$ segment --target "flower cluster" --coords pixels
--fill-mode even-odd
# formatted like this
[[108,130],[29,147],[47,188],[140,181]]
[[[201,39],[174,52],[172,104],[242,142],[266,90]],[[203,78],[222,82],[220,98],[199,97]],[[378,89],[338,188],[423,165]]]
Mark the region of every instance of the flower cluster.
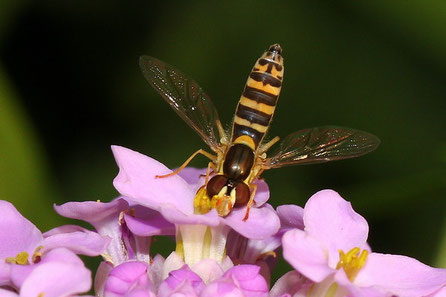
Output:
[[[206,214],[195,214],[193,203],[196,191],[204,184],[204,170],[189,168],[167,178],[155,178],[171,171],[158,161],[128,149],[116,146],[112,149],[120,171],[113,184],[121,196],[107,203],[96,201],[70,202],[55,207],[56,212],[65,217],[85,221],[93,226],[94,232],[74,225],[63,226],[42,233],[8,202],[0,201],[0,296],[47,297],[78,296],[87,292],[94,286],[95,296],[114,297],[197,297],[229,296],[239,297],[356,296],[377,297],[396,296],[403,297],[446,297],[446,269],[433,268],[409,257],[372,252],[367,242],[368,224],[339,194],[331,190],[323,190],[313,195],[303,208],[295,205],[282,205],[276,209],[266,203],[269,197],[268,185],[261,180],[257,181],[256,204],[251,208],[248,220],[243,221],[246,208],[236,208],[226,217],[220,217],[214,209]],[[177,248],[166,257],[151,254],[150,248],[155,235],[174,238]],[[274,284],[270,284],[270,275],[280,249],[285,260],[296,270],[288,272]],[[78,255],[101,256],[103,260],[96,271],[93,284],[91,272],[84,265]]]

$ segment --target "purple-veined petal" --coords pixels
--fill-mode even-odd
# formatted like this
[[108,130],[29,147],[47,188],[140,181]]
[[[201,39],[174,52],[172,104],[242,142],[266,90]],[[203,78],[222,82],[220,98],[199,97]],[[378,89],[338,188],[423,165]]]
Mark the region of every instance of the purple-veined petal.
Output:
[[355,247],[359,247],[360,249],[364,249],[368,247],[366,243],[368,234],[368,225],[366,220],[352,209],[350,202],[345,201],[339,194],[331,190],[322,190],[313,195],[308,201],[305,206],[304,215],[305,232],[310,236],[322,243],[329,253],[328,258],[330,267],[335,268],[339,260],[339,250],[346,252]]
[[160,213],[154,210],[138,205],[136,205],[131,208],[131,212],[124,213],[124,218],[127,225],[130,231],[136,235],[143,236],[166,235],[175,235],[175,226],[164,218]]
[[0,200],[0,259],[4,259],[8,257],[15,257],[19,253],[25,251],[31,256],[35,249],[39,245],[43,238],[41,232],[37,229],[35,225],[22,216],[10,202]]
[[250,209],[248,221],[242,221],[246,213],[246,207],[235,209],[225,218],[220,219],[237,232],[246,237],[252,239],[264,239],[277,233],[280,227],[280,220],[273,208],[268,204],[263,205],[265,206],[259,208],[253,207]]
[[165,165],[147,156],[123,147],[117,146],[112,146],[112,150],[120,170],[117,176],[114,180],[114,186],[120,193],[137,203],[155,210],[160,211],[164,205],[173,207],[188,215],[193,213],[193,201],[195,193],[191,187],[179,176],[175,175],[165,178],[156,178],[156,175],[164,175],[172,172]]
[[295,229],[285,233],[282,239],[283,253],[284,259],[289,263],[299,272],[314,282],[320,282],[325,279],[329,275],[336,271],[329,267],[326,251],[319,241],[307,235],[303,230]]
[[372,286],[381,291],[393,295],[409,297],[424,296],[434,293],[442,287],[446,285],[446,269],[432,268],[412,258],[404,256],[374,253],[370,253],[366,263],[357,276],[354,282],[356,286],[365,287]]
[[44,239],[41,245],[44,247],[42,251],[44,252],[55,248],[64,247],[69,249],[76,253],[89,256],[98,256],[105,250],[111,239],[102,237],[97,233],[75,225],[67,225],[55,228],[43,234]]
[[104,288],[104,292],[105,296],[124,296],[133,290],[143,289],[148,291],[152,287],[147,273],[148,266],[146,263],[138,261],[129,261],[121,264],[111,270],[108,275]]

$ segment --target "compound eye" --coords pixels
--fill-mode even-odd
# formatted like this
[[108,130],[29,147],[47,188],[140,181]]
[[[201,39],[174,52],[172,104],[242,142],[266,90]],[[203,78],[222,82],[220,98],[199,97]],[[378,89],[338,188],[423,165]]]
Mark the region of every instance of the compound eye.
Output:
[[219,193],[223,187],[227,184],[228,180],[229,179],[222,175],[216,175],[210,179],[206,187],[208,195],[211,198]]
[[236,187],[235,189],[236,193],[236,200],[234,206],[234,207],[238,207],[245,206],[248,202],[250,198],[250,190],[248,186],[244,182],[240,182]]

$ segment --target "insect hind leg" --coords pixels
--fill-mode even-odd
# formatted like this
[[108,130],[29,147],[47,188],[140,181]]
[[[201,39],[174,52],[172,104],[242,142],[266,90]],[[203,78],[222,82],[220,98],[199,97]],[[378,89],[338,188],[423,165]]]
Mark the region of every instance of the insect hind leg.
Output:
[[179,172],[187,166],[196,155],[201,154],[207,157],[213,161],[215,161],[216,157],[210,153],[209,153],[202,149],[200,149],[195,152],[179,167],[174,171],[171,172],[171,173],[164,175],[157,175],[154,177],[159,178],[164,178],[178,174]]

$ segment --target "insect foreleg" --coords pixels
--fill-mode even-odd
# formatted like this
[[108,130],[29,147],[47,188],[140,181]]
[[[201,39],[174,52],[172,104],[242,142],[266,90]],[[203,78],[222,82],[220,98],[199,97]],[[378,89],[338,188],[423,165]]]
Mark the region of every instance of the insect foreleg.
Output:
[[206,174],[205,177],[206,177],[205,180],[205,185],[207,185],[209,180],[210,172],[211,168],[214,172],[216,170],[215,166],[213,162],[209,162],[207,168]]
[[249,186],[251,189],[251,193],[250,198],[247,204],[247,210],[246,208],[245,218],[244,216],[243,221],[245,221],[247,220],[249,216],[249,212],[251,207],[254,202],[254,197],[257,190],[257,185],[253,184],[250,184]]
[[207,157],[212,160],[213,163],[215,161],[217,157],[207,152],[202,149],[199,149],[194,153],[178,168],[174,171],[168,174],[164,175],[157,175],[154,177],[159,178],[163,178],[167,177],[172,176],[179,173],[181,170],[185,168],[196,155],[201,154]]

